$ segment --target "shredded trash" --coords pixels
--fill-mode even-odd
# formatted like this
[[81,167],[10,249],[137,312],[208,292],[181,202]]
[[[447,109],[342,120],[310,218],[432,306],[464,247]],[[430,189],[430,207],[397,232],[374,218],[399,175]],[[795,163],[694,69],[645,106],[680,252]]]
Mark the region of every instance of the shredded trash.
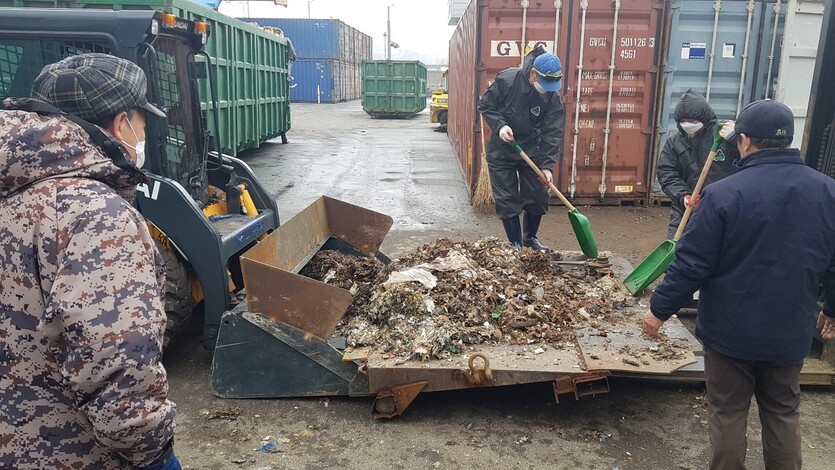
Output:
[[633,301],[627,290],[608,270],[581,265],[558,266],[562,256],[559,252],[518,251],[506,242],[493,237],[486,237],[473,242],[462,242],[444,238],[423,245],[387,266],[373,258],[360,258],[333,251],[319,251],[300,274],[352,291],[354,299],[335,334],[346,338],[349,347],[368,347],[390,356],[406,360],[446,359],[455,354],[466,353],[468,345],[497,344],[536,344],[542,349],[575,339],[574,325],[611,317]]

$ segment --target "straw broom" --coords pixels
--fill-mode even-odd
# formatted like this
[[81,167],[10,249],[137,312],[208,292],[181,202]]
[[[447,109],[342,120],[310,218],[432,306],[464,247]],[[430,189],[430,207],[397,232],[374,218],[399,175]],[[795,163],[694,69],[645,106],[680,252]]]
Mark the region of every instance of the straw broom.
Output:
[[480,170],[475,191],[472,200],[472,206],[476,212],[489,213],[495,206],[495,205],[486,157],[485,132],[483,116],[480,115],[481,143],[481,151]]

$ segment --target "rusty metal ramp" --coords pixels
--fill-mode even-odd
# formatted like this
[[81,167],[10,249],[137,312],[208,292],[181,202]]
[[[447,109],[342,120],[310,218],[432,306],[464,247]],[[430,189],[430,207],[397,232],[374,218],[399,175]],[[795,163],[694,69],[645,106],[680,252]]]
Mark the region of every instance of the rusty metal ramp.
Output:
[[319,250],[333,249],[359,256],[380,256],[378,250],[393,224],[391,217],[351,204],[323,196],[270,234],[241,257],[241,268],[244,280],[248,310],[287,324],[323,339],[329,338],[352,300],[351,292],[297,274]]

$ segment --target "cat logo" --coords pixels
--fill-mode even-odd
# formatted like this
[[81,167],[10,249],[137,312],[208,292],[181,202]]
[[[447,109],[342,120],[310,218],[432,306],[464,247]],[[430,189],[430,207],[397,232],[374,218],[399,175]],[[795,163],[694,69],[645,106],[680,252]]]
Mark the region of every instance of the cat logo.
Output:
[[137,185],[137,192],[143,194],[147,198],[153,200],[157,200],[159,195],[160,187],[160,181],[151,181],[151,188],[146,184],[144,183]]

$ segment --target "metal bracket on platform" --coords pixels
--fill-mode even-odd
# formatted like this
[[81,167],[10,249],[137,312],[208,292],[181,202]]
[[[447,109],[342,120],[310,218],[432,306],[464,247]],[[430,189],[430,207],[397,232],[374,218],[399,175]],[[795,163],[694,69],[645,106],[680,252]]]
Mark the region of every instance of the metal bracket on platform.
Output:
[[[462,370],[463,374],[467,379],[471,385],[480,385],[488,382],[492,382],[493,380],[492,370],[490,368],[490,363],[488,358],[482,353],[473,353],[468,360],[468,369]],[[483,360],[484,364],[483,368],[476,367],[474,363],[477,358],[481,358]]]
[[596,371],[593,373],[578,375],[570,375],[558,377],[553,382],[554,391],[556,402],[559,403],[559,396],[568,393],[573,393],[577,400],[585,396],[596,396],[597,394],[608,393],[610,390],[608,382],[609,371]]
[[386,419],[401,415],[417,396],[427,385],[429,381],[422,381],[414,383],[396,386],[389,389],[382,390],[378,392],[373,404],[372,411],[372,417],[375,419]]

